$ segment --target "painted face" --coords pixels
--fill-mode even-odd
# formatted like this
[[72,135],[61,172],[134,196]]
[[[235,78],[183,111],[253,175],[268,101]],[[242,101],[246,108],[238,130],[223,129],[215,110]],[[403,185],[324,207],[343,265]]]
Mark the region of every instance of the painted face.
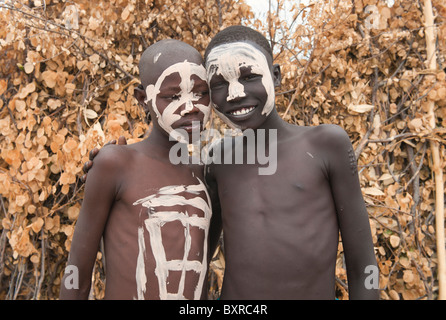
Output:
[[264,53],[255,46],[245,42],[236,42],[221,45],[214,48],[209,53],[206,66],[207,72],[207,77],[211,92],[211,98],[217,113],[223,120],[231,126],[239,129],[254,128],[264,121],[273,109],[275,97],[273,77],[270,66]]
[[[156,114],[160,127],[166,131],[172,138],[180,142],[185,143],[189,143],[189,137],[184,136],[182,131],[175,129],[183,129],[189,133],[193,130],[201,130],[208,120],[210,113],[210,99],[208,93],[205,68],[201,65],[185,61],[172,65],[164,70],[154,85],[148,85],[146,88],[146,103],[151,100],[153,109]],[[195,124],[199,121],[200,125]]]

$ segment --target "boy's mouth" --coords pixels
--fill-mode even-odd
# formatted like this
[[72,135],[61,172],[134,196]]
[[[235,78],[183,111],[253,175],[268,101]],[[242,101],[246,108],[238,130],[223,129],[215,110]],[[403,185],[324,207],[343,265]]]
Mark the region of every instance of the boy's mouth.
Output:
[[203,124],[203,120],[200,116],[195,115],[193,116],[184,117],[173,124],[172,127],[174,129],[182,129],[190,133],[193,131],[201,131],[202,129]]
[[238,117],[244,116],[254,111],[256,107],[257,106],[252,106],[248,107],[242,107],[228,112],[231,116],[235,116]]
[[193,121],[192,123],[187,123],[182,125],[180,128],[185,130],[189,133],[191,133],[193,131],[201,131],[201,122],[197,121]]

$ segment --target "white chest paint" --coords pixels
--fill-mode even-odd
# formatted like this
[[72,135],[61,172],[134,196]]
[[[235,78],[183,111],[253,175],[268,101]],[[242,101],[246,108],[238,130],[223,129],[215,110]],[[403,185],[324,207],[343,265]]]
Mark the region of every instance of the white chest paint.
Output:
[[[160,300],[173,299],[178,300],[185,299],[184,295],[186,274],[189,270],[199,274],[199,279],[194,291],[194,300],[200,299],[204,282],[206,276],[208,263],[207,258],[207,243],[210,219],[212,214],[210,204],[210,199],[206,187],[202,181],[197,178],[199,184],[186,186],[182,185],[176,185],[163,187],[156,193],[136,201],[132,205],[140,205],[148,210],[146,211],[147,217],[144,221],[144,225],[138,228],[138,245],[139,251],[137,259],[136,275],[137,293],[137,299],[143,299],[147,288],[147,283],[145,259],[146,255],[146,242],[144,238],[145,229],[149,234],[150,244],[156,263],[155,270],[155,274],[158,280],[159,294]],[[183,258],[175,260],[166,260],[166,253],[161,233],[162,229],[170,222],[177,222],[181,222],[184,230],[184,237],[185,241]],[[190,227],[197,227],[205,232],[202,257],[202,261],[194,260],[188,260],[192,239],[190,232]],[[191,206],[200,210],[203,212],[203,216],[193,215],[191,217],[185,209],[184,212],[174,211],[160,211],[156,208],[163,206],[167,207],[176,205]],[[178,292],[168,292],[167,287],[167,280],[170,271],[181,271],[181,276],[178,288]],[[186,199],[185,194],[197,195],[196,197]],[[199,196],[198,194],[204,192],[206,196],[206,200]]]

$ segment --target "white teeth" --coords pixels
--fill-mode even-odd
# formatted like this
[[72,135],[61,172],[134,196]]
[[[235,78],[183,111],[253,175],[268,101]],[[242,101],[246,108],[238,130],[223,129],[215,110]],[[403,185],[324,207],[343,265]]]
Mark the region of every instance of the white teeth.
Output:
[[244,115],[250,112],[255,108],[253,107],[247,107],[249,108],[244,108],[230,112],[233,115]]

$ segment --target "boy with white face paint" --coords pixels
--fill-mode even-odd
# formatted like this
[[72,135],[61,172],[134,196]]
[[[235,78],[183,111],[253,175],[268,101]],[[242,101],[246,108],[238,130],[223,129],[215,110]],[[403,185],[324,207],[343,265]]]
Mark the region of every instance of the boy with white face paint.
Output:
[[[264,139],[266,151],[277,152],[277,168],[273,175],[258,175],[258,164],[221,164],[211,163],[206,169],[206,178],[213,203],[213,213],[222,216],[225,254],[225,271],[221,299],[335,299],[335,272],[339,233],[341,234],[347,267],[350,299],[378,299],[377,273],[373,285],[369,284],[370,270],[378,272],[369,222],[359,183],[352,144],[344,130],[334,125],[324,125],[313,127],[298,126],[287,123],[280,118],[274,104],[274,87],[280,84],[280,67],[274,64],[271,49],[268,42],[263,35],[247,27],[233,25],[218,33],[212,40],[206,50],[205,58],[212,103],[216,112],[231,126],[242,130],[253,129],[257,139],[263,130],[268,134],[276,133],[277,140]],[[221,146],[222,153],[233,152],[245,140],[234,138],[229,144],[227,138]]]
[[60,299],[88,299],[91,283],[91,276],[100,241],[104,240],[106,267],[106,282],[105,299],[202,299],[206,297],[206,280],[210,248],[214,248],[220,232],[215,232],[217,239],[210,238],[211,206],[209,196],[204,184],[203,168],[195,165],[172,165],[169,160],[169,151],[174,144],[191,142],[191,132],[197,125],[202,129],[207,120],[210,112],[208,89],[202,57],[194,48],[182,42],[174,40],[163,40],[149,47],[142,55],[139,66],[142,85],[135,89],[135,96],[146,112],[152,117],[153,127],[149,136],[141,142],[129,145],[107,146],[95,159],[95,166],[90,170],[81,211],[76,225],[66,270],[77,270],[75,278],[67,271],[61,285]]
[[[210,112],[209,104],[200,103],[203,98],[203,94],[207,95],[206,75],[204,67],[187,61],[177,63],[165,69],[157,80],[155,84],[148,85],[145,90],[146,97],[143,104],[145,104],[150,101],[153,110],[158,120],[157,122],[161,128],[169,134],[171,138],[179,142],[186,143],[191,142],[188,135],[186,136],[172,127],[177,123],[177,129],[182,128],[189,132],[195,129],[203,129],[193,127],[198,125],[198,120],[202,124],[207,122]],[[203,118],[197,118],[196,124],[188,123],[191,121],[186,121],[182,126],[178,126],[178,121],[187,114],[194,110],[194,107],[198,109],[199,113],[203,114]],[[175,86],[173,90],[161,92],[170,76],[177,74],[180,76],[179,91]],[[163,104],[159,101],[167,94],[169,100],[167,106],[163,108]],[[194,89],[198,82],[200,87],[197,89],[205,90],[204,92]],[[183,105],[184,107],[179,113],[178,111]],[[171,97],[169,96],[171,92],[175,94]]]
[[[369,222],[358,179],[354,152],[347,134],[339,126],[327,125],[308,127],[292,125],[282,120],[276,111],[274,88],[281,84],[280,65],[274,64],[271,49],[265,37],[256,31],[242,26],[232,26],[218,33],[209,44],[205,54],[207,74],[213,107],[217,114],[232,127],[242,130],[254,130],[256,140],[262,132],[276,139],[264,139],[266,152],[277,152],[276,173],[269,175],[259,175],[260,160],[248,165],[249,150],[243,138],[237,137],[221,144],[221,153],[234,155],[236,147],[244,151],[244,161],[228,163],[211,163],[205,168],[206,180],[212,202],[213,216],[222,218],[224,234],[225,270],[221,299],[335,299],[335,272],[339,233],[341,234],[347,270],[350,299],[378,299],[377,282],[369,283],[370,276],[377,280],[377,274],[368,274],[378,270],[374,251]],[[92,163],[85,165],[86,172]]]

